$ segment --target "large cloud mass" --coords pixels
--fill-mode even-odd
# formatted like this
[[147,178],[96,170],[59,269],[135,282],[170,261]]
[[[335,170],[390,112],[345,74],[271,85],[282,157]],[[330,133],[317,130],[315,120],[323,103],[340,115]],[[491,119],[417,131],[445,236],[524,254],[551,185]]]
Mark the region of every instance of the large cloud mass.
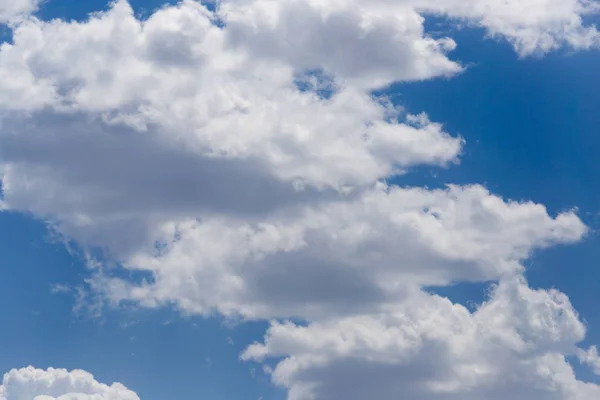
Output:
[[531,290],[522,278],[505,280],[493,290],[488,301],[472,313],[446,299],[424,293],[416,293],[407,300],[389,307],[380,313],[335,319],[300,327],[291,323],[273,323],[263,344],[251,345],[242,358],[262,360],[266,357],[285,357],[272,372],[274,381],[290,389],[290,399],[341,399],[356,400],[368,398],[387,399],[397,398],[399,393],[407,399],[480,400],[500,400],[504,399],[527,400],[590,400],[600,397],[600,387],[577,381],[564,355],[573,355],[576,343],[583,339],[586,331],[565,295],[555,291]]
[[119,383],[115,383],[110,386],[97,382],[91,374],[80,370],[69,371],[61,369],[54,369],[42,370],[29,367],[20,370],[15,369],[5,374],[0,389],[0,400],[140,400],[137,395]]
[[178,301],[186,309],[207,314],[215,308],[224,313],[240,312],[248,317],[288,317],[314,318],[361,310],[376,310],[389,303],[396,303],[415,288],[432,285],[446,285],[460,280],[481,281],[495,280],[521,273],[520,261],[533,249],[555,243],[577,241],[585,231],[585,227],[573,213],[566,213],[552,219],[543,207],[530,203],[506,203],[480,187],[452,187],[446,190],[400,189],[381,185],[352,200],[331,202],[252,222],[222,217],[187,220],[164,226],[162,230],[169,233],[170,239],[162,243],[159,257],[145,251],[134,255],[124,266],[152,271],[153,284],[136,287],[125,286],[114,281],[103,282],[117,299],[132,298],[150,304]]
[[[88,288],[110,303],[132,302],[149,308],[175,303],[183,312],[209,315],[214,312],[250,319],[302,320],[302,325],[274,321],[262,344],[253,344],[242,356],[248,360],[282,359],[272,371],[273,381],[289,390],[290,400],[396,398],[401,394],[409,400],[502,399],[587,400],[599,396],[600,387],[578,381],[566,359],[572,355],[593,367],[598,365],[597,350],[577,348],[586,331],[565,295],[555,291],[531,290],[523,277],[523,262],[537,249],[580,241],[588,230],[573,210],[551,216],[543,205],[500,198],[479,185],[445,187],[440,189],[400,187],[385,182],[421,164],[446,168],[458,163],[464,141],[424,114],[412,115],[372,91],[395,82],[421,80],[466,73],[450,53],[457,44],[449,37],[434,37],[425,32],[424,19],[434,15],[485,29],[490,36],[509,41],[520,55],[540,54],[563,47],[582,49],[598,46],[597,29],[583,24],[584,16],[598,11],[598,3],[580,0],[471,1],[389,0],[222,0],[213,11],[192,0],[158,9],[145,20],[137,19],[127,1],[121,0],[84,22],[44,21],[27,15],[33,8],[9,9],[0,2],[0,17],[9,20],[14,40],[0,47],[0,167],[3,209],[31,213],[85,250],[103,249]],[[83,373],[25,370],[8,373],[3,388],[6,400],[16,400],[27,382],[88,382],[71,389],[36,393],[34,399],[137,399],[136,395],[119,386],[105,387]],[[424,291],[424,287],[449,285],[457,281],[498,282],[486,302],[473,311]],[[146,280],[133,282],[113,274],[102,262],[145,273]]]

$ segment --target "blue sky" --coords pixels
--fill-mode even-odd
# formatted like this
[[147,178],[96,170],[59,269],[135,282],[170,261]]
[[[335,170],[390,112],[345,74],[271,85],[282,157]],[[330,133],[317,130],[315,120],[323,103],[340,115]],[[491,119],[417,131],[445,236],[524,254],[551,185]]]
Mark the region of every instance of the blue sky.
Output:
[[[599,155],[600,97],[597,74],[600,69],[600,53],[595,49],[562,48],[539,55],[520,57],[504,37],[488,38],[484,28],[458,26],[444,18],[428,17],[426,28],[438,36],[440,31],[456,40],[457,48],[448,56],[466,67],[464,71],[452,77],[436,77],[418,82],[391,82],[385,89],[377,90],[411,113],[426,113],[431,121],[442,123],[445,131],[465,138],[459,164],[441,168],[436,165],[417,166],[404,175],[385,178],[389,183],[402,186],[440,188],[449,183],[461,185],[480,184],[502,198],[545,204],[550,216],[576,209],[577,215],[591,229],[584,240],[577,243],[531,250],[532,256],[522,260],[530,288],[557,289],[567,295],[587,327],[587,337],[578,345],[584,349],[600,343],[599,279],[600,238],[595,231],[600,227],[600,159]],[[262,366],[275,366],[280,356],[263,363],[240,360],[240,354],[253,342],[262,342],[270,317],[251,322],[232,323],[220,315],[201,316],[173,307],[145,307],[137,305],[104,306],[99,317],[86,308],[77,309],[77,289],[96,272],[81,258],[86,239],[69,238],[78,249],[71,251],[57,238],[42,212],[24,207],[0,212],[0,264],[4,273],[0,283],[2,315],[0,371],[32,365],[43,370],[50,367],[87,370],[103,383],[121,382],[144,400],[203,398],[215,400],[260,399],[287,399],[287,388],[274,385]],[[47,0],[35,14],[41,19],[85,20],[87,13],[108,8],[104,1]],[[430,289],[460,304],[481,304],[489,287],[486,281],[437,287]],[[567,355],[579,379],[600,384],[600,378],[572,355]],[[160,0],[130,0],[130,4],[139,15],[146,15],[165,2]],[[58,285],[70,288],[66,293],[51,289]]]
[[[200,388],[202,395],[217,399],[284,398],[283,394],[271,386],[258,367],[239,362],[239,354],[247,344],[262,337],[266,324],[248,324],[234,326],[220,319],[182,318],[176,313],[164,310],[159,312],[127,311],[105,312],[100,319],[73,313],[73,296],[62,294],[52,294],[51,289],[56,283],[67,284],[86,276],[85,264],[67,252],[62,244],[52,242],[49,238],[45,225],[26,217],[13,214],[2,213],[2,263],[7,274],[1,285],[4,324],[2,339],[6,344],[0,364],[4,371],[19,366],[35,365],[44,368],[59,365],[63,368],[89,370],[103,382],[124,381],[142,397],[147,399],[184,398]],[[167,386],[162,383],[166,378],[171,383]]]

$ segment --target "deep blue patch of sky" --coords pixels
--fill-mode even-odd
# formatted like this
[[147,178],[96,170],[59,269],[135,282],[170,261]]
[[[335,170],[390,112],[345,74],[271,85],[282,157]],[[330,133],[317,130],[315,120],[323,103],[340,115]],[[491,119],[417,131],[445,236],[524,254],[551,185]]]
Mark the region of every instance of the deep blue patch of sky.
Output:
[[[83,1],[69,0],[45,0],[39,10],[36,14],[40,19],[47,20],[58,18],[65,20],[69,20],[82,21],[87,19],[90,13],[92,13],[108,9],[112,1],[102,0],[87,0]],[[166,5],[179,3],[181,1],[175,0],[128,0],[137,16],[143,18],[148,16],[154,11]],[[210,9],[214,9],[214,2],[202,2]]]
[[284,399],[284,393],[271,385],[260,367],[239,361],[239,354],[248,344],[261,339],[267,326],[264,322],[230,326],[217,318],[185,318],[171,310],[134,310],[125,308],[104,311],[101,318],[91,318],[87,313],[79,314],[73,312],[74,298],[72,293],[51,293],[54,284],[77,286],[86,277],[87,271],[81,260],[68,253],[63,246],[48,239],[47,226],[28,217],[12,213],[0,213],[0,269],[4,272],[0,283],[0,299],[2,320],[0,370],[7,371],[11,368],[32,365],[40,368],[57,367],[89,370],[102,382],[121,381],[146,400],[157,400],[185,398],[208,398],[218,400]]

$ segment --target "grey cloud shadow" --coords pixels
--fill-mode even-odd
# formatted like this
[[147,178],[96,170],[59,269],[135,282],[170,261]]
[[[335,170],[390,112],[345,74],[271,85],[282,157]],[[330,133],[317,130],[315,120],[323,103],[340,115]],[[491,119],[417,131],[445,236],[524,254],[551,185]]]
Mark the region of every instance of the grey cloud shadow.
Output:
[[390,363],[370,361],[356,357],[348,357],[339,359],[328,365],[298,372],[293,379],[295,383],[316,383],[316,398],[323,400],[362,400],[367,399],[390,400],[504,400],[508,399],[521,400],[559,400],[563,398],[560,392],[536,387],[507,378],[511,374],[506,374],[501,378],[491,382],[483,382],[477,387],[464,386],[462,390],[450,391],[434,391],[431,386],[431,382],[457,379],[454,375],[455,361],[444,343],[425,340],[414,355],[410,356],[410,361]]
[[292,183],[278,180],[259,159],[219,158],[200,155],[185,147],[166,142],[153,132],[135,132],[121,126],[109,126],[99,123],[97,119],[83,116],[64,116],[45,113],[36,116],[23,126],[22,121],[4,122],[0,136],[0,159],[4,162],[36,168],[40,167],[47,172],[49,178],[76,190],[88,191],[95,196],[87,206],[91,212],[130,211],[168,211],[189,213],[206,211],[239,214],[262,214],[287,205],[302,203],[339,196],[332,190],[321,191],[310,187],[298,191]]
[[324,259],[323,255],[318,255],[303,251],[293,252],[293,257],[286,253],[278,253],[243,267],[253,272],[244,277],[250,297],[249,302],[269,305],[278,316],[289,318],[291,316],[301,318],[310,315],[312,319],[321,317],[333,309],[337,315],[349,315],[375,309],[387,300],[386,295],[369,275],[369,269],[356,270],[340,268],[339,261]]
[[[99,217],[104,223],[123,229],[133,236],[141,235],[147,228],[146,224],[165,218],[194,218],[207,215],[243,216],[247,218],[258,218],[288,207],[336,199],[343,195],[332,189],[319,190],[310,186],[298,191],[292,183],[279,180],[262,160],[254,158],[240,159],[210,157],[195,152],[184,144],[164,138],[166,134],[154,126],[144,133],[127,127],[103,123],[99,117],[81,114],[66,115],[45,110],[29,116],[5,117],[0,128],[0,163],[13,165],[17,179],[27,180],[37,185],[22,192],[5,192],[6,203],[19,211],[28,211],[45,218],[56,218],[59,222],[66,215],[78,213]],[[103,235],[100,225],[97,235]]]

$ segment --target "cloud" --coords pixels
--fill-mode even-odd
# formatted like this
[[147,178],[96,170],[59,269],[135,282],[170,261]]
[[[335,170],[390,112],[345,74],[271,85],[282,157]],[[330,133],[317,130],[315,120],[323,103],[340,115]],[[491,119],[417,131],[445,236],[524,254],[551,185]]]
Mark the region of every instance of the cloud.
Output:
[[592,346],[587,350],[579,349],[577,353],[577,358],[578,356],[579,361],[590,366],[596,375],[600,375],[600,357],[596,346]]
[[300,326],[292,323],[273,323],[265,338],[265,343],[249,346],[242,355],[243,359],[283,358],[272,371],[274,382],[288,389],[290,400],[328,399],[393,399],[401,392],[405,398],[419,400],[468,400],[489,399],[543,400],[590,399],[600,396],[600,386],[578,382],[564,355],[575,354],[576,344],[585,336],[585,329],[565,295],[552,290],[531,290],[522,277],[502,280],[491,293],[489,299],[472,313],[460,305],[453,304],[447,299],[421,292],[376,314],[359,315]]
[[412,7],[390,5],[385,7],[358,4],[353,1],[327,1],[323,2],[290,0],[278,1],[272,0],[238,1],[220,1],[220,12],[227,25],[228,39],[234,46],[238,46],[249,52],[255,57],[283,61],[299,69],[323,68],[334,73],[342,80],[366,87],[377,87],[396,81],[422,80],[438,76],[449,76],[461,71],[461,67],[447,58],[445,53],[454,49],[455,43],[449,38],[435,39],[424,35],[423,18]]
[[570,211],[551,219],[543,206],[530,203],[505,202],[479,186],[451,187],[446,190],[405,189],[380,185],[351,201],[330,202],[251,223],[246,220],[219,217],[188,220],[163,226],[164,234],[155,239],[162,244],[159,257],[147,250],[138,253],[124,263],[127,268],[143,270],[152,274],[152,282],[139,286],[124,285],[119,281],[101,280],[101,284],[114,300],[134,299],[150,306],[168,304],[174,301],[186,311],[209,314],[215,309],[226,314],[238,312],[248,318],[297,317],[313,319],[366,310],[375,310],[386,304],[397,301],[421,286],[446,285],[456,281],[487,281],[517,274],[523,269],[520,261],[528,257],[533,249],[577,241],[586,233],[586,226]]
[[[431,72],[444,68],[449,74],[457,72],[457,66],[449,63],[441,57],[430,57],[437,52],[452,49],[455,44],[450,38],[435,40],[421,37],[423,33],[422,20],[432,14],[453,18],[471,25],[484,28],[491,36],[508,40],[520,55],[543,54],[565,46],[578,50],[596,47],[600,44],[600,36],[595,27],[584,23],[584,17],[600,12],[600,3],[592,0],[537,0],[533,1],[507,0],[376,0],[366,3],[358,0],[316,1],[292,0],[221,0],[226,20],[234,22],[235,37],[260,54],[273,54],[293,61],[297,65],[310,64],[315,59],[346,63],[336,67],[347,72],[345,76],[352,77],[352,69],[361,68],[356,74],[374,73],[389,79],[385,67],[391,65],[418,66],[417,71],[410,68],[404,78],[424,79],[432,76]],[[366,63],[373,59],[371,52],[382,46],[389,46],[395,40],[405,41],[408,45],[376,60],[380,70],[366,68],[358,62],[340,57],[336,50],[357,45],[346,42],[354,37],[362,37],[358,43],[368,45],[364,48],[355,48],[357,54],[369,55],[361,59]],[[293,35],[297,31],[306,32],[301,35]],[[327,38],[319,42],[319,37]],[[243,28],[237,26],[241,21]]]
[[3,381],[0,387],[0,400],[139,400],[138,395],[119,383],[115,383],[110,386],[97,382],[91,374],[80,370],[69,371],[62,369],[49,368],[48,370],[42,370],[29,367],[18,370],[14,369],[4,375]]
[[0,53],[0,74],[12,78],[1,80],[0,103],[4,108],[0,141],[5,207],[30,212],[56,222],[62,232],[86,245],[107,247],[122,254],[143,243],[156,226],[170,220],[207,214],[264,214],[293,204],[337,198],[349,190],[357,190],[389,175],[419,164],[447,165],[456,161],[463,141],[446,133],[441,126],[422,116],[409,115],[351,86],[344,86],[329,100],[310,91],[299,91],[293,83],[297,76],[294,67],[249,58],[244,51],[227,46],[226,32],[213,24],[211,14],[199,4],[189,1],[158,11],[145,21],[137,20],[127,2],[119,1],[113,8],[85,23],[29,20],[16,27],[14,45],[5,44]]
[[[593,0],[537,0],[533,1],[505,0],[412,0],[411,4],[422,12],[437,14],[459,19],[471,24],[485,28],[491,36],[505,39],[509,41],[520,55],[525,56],[535,54],[543,54],[565,46],[577,50],[581,50],[596,47],[600,44],[600,36],[595,26],[584,24],[584,17],[597,14],[600,10],[600,3]],[[381,3],[392,4],[394,1],[380,0]]]
[[[441,189],[401,187],[383,182],[420,165],[446,168],[458,163],[464,141],[424,114],[411,115],[371,90],[392,83],[452,76],[463,71],[459,62],[450,59],[455,43],[450,37],[434,38],[424,30],[424,20],[433,13],[485,28],[489,34],[509,40],[522,56],[562,48],[584,49],[597,45],[596,29],[583,26],[582,17],[596,11],[595,3],[579,1],[400,1],[222,0],[214,12],[191,0],[161,8],[145,19],[136,18],[130,4],[121,0],[84,22],[42,21],[32,16],[12,22],[14,41],[0,46],[0,166],[2,185],[1,209],[29,213],[48,222],[51,228],[86,251],[101,249],[106,253],[91,268],[88,292],[73,290],[79,297],[152,307],[174,304],[183,312],[207,315],[214,313],[274,321],[263,343],[250,346],[242,357],[259,361],[282,358],[273,371],[273,380],[288,389],[290,400],[374,398],[397,398],[400,387],[408,400],[517,399],[585,400],[598,396],[598,386],[577,381],[565,358],[574,355],[594,366],[596,355],[577,348],[586,331],[563,293],[530,289],[523,278],[524,262],[535,250],[581,241],[588,230],[573,210],[551,216],[542,204],[504,199],[479,185],[451,186]],[[9,372],[3,386],[5,400],[16,399],[18,388],[62,388],[34,395],[60,398],[138,399],[120,385],[102,386],[86,373],[30,369]],[[424,293],[423,287],[448,285],[458,281],[499,282],[487,302],[472,312],[443,298]],[[113,263],[147,278],[133,283],[109,268]],[[303,325],[280,321],[299,318]]]
[[5,23],[10,22],[17,18],[25,16],[36,10],[40,0],[0,0],[0,23]]
[[565,46],[577,50],[587,49],[598,46],[600,42],[600,35],[595,26],[587,25],[583,22],[586,16],[597,14],[600,10],[600,3],[593,0],[539,0],[533,1],[507,0],[414,0],[413,4],[420,10],[464,20],[472,24],[485,28],[491,36],[507,39],[521,56],[546,53]]

